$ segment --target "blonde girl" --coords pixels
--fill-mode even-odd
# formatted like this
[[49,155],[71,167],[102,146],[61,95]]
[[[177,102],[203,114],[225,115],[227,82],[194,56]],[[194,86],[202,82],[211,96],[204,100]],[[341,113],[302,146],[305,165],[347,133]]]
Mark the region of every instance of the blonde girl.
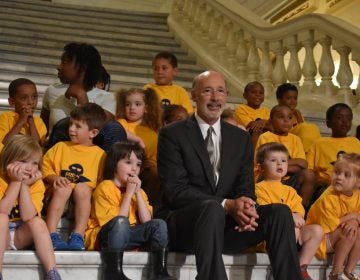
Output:
[[359,280],[360,276],[356,274],[354,270],[356,265],[360,258],[360,193],[359,189],[360,185],[360,155],[354,153],[350,154],[344,154],[340,155],[334,166],[331,178],[331,184],[310,208],[306,221],[308,225],[316,223],[322,226],[325,236],[317,253],[318,258],[326,259],[328,254],[334,254],[333,259],[333,267],[329,277],[330,280],[338,280],[342,279]]
[[25,249],[34,244],[37,255],[44,267],[46,280],[59,280],[61,278],[55,267],[55,257],[47,227],[40,214],[43,205],[42,201],[44,196],[45,187],[41,179],[41,167],[42,149],[37,141],[33,138],[29,136],[19,135],[13,135],[5,146],[0,155],[0,258],[0,271],[2,270],[4,251],[10,249],[14,250],[21,249]]

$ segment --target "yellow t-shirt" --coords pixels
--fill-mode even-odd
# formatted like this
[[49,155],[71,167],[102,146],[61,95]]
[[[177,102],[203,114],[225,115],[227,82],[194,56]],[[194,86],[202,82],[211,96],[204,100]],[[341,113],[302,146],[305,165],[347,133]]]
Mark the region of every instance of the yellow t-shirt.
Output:
[[314,141],[320,138],[321,138],[320,130],[316,124],[305,122],[298,124],[291,129],[290,132],[300,138],[303,144],[304,149],[305,153],[307,153]]
[[277,135],[269,131],[268,132],[262,133],[259,137],[255,148],[256,150],[263,144],[271,142],[277,142],[283,144],[287,149],[291,158],[297,158],[306,159],[305,153],[304,150],[303,145],[300,138],[292,133],[288,133],[288,135],[287,136],[283,136]]
[[[0,115],[0,142],[2,142],[5,137],[18,121],[19,119],[19,114],[14,111],[7,111],[9,112],[5,112]],[[44,144],[47,132],[46,126],[45,125],[41,118],[37,116],[33,116],[35,126],[39,135],[41,144]],[[26,135],[30,135],[30,131],[28,123],[27,123],[23,125],[23,126],[20,130],[20,134]]]
[[43,176],[44,178],[50,175],[55,175],[65,177],[72,183],[72,187],[81,182],[85,183],[94,189],[101,180],[104,160],[105,158],[105,152],[97,146],[86,146],[66,141],[67,142],[59,142],[46,152],[43,158]]
[[252,121],[254,121],[259,118],[261,119],[268,120],[270,117],[270,109],[266,107],[261,107],[257,109],[252,108],[249,106],[245,104],[240,104],[236,109],[234,115],[237,121],[242,125],[246,127]]
[[147,157],[148,160],[155,165],[156,165],[157,159],[157,152],[158,134],[153,130],[148,127],[144,126],[140,124],[133,123],[129,123],[126,119],[118,119],[118,122],[123,126],[125,130],[129,131],[139,137],[144,141],[145,147],[145,153]]
[[[85,232],[85,246],[87,250],[92,250],[96,249],[96,242],[97,236],[102,227],[108,222],[115,217],[119,215],[120,206],[123,198],[122,191],[116,186],[112,180],[104,180],[98,185],[93,194],[91,212],[90,217],[87,228]],[[140,220],[137,214],[137,202],[135,194],[131,200],[130,208],[128,217],[130,225],[135,225],[140,224]],[[152,208],[149,204],[147,196],[145,192],[141,188],[141,194],[151,214],[152,214]]]
[[335,137],[324,137],[315,141],[309,150],[307,154],[308,168],[314,170],[317,178],[317,181],[321,183],[330,184],[331,175],[333,168],[333,164],[337,159],[339,152],[352,153],[356,153],[360,154],[360,142],[357,138],[353,137],[333,138]]
[[153,83],[149,83],[144,86],[145,89],[150,88],[154,89],[156,93],[157,94],[161,104],[166,104],[171,105],[169,104],[179,105],[183,106],[188,112],[188,113],[192,113],[194,111],[192,103],[190,99],[189,94],[184,88],[180,86],[175,84],[169,85],[158,85]]
[[255,192],[257,199],[257,203],[260,205],[264,205],[274,203],[279,203],[286,204],[290,208],[292,213],[299,213],[303,218],[305,213],[304,208],[302,204],[302,199],[292,187],[285,185],[278,181],[261,181],[255,185]]
[[[340,224],[340,218],[349,213],[354,212],[360,212],[360,190],[355,190],[352,196],[347,196],[337,191],[330,185],[325,191],[315,202],[311,207],[307,215],[306,224],[319,224],[323,229],[325,234],[334,231]],[[326,259],[326,242],[325,237],[321,244],[316,253],[316,256],[320,259]]]
[[[34,205],[39,216],[41,216],[41,211],[43,207],[43,200],[45,191],[45,187],[43,181],[40,179],[30,186],[30,191],[31,199]],[[13,208],[10,213],[9,217],[10,221],[14,221],[21,220],[20,215],[18,200],[13,207]],[[1,177],[0,178],[0,200],[3,198],[6,192],[8,187],[8,183]]]

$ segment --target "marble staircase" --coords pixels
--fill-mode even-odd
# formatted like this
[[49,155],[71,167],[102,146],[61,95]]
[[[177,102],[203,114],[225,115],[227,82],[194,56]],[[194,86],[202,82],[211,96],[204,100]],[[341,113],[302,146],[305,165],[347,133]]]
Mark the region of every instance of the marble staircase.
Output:
[[[0,0],[0,111],[8,110],[7,97],[7,88],[10,81],[16,78],[25,77],[34,81],[37,85],[40,96],[38,107],[41,108],[41,98],[47,86],[58,81],[56,68],[64,45],[71,41],[87,42],[95,45],[102,55],[104,65],[112,76],[111,89],[114,92],[123,87],[141,87],[146,83],[152,81],[151,72],[151,59],[158,51],[165,50],[173,51],[178,56],[180,72],[175,82],[189,89],[193,76],[206,68],[196,64],[196,59],[183,49],[168,29],[166,14],[133,12],[65,5],[37,0]],[[63,280],[90,280],[101,279],[101,260],[98,252],[64,252],[55,252],[58,267]],[[266,254],[247,253],[232,256],[224,254],[224,260],[228,273],[229,279],[260,280],[268,279],[270,274],[269,260]],[[4,258],[3,275],[5,280],[36,279],[43,279],[41,265],[33,251],[7,251]],[[194,279],[196,274],[195,256],[176,253],[169,253],[169,271],[180,280]],[[144,252],[126,252],[124,259],[125,273],[132,279],[145,279],[148,267],[148,254]],[[321,262],[314,260],[309,270],[314,279],[325,279],[330,269],[329,262]],[[60,225],[59,231],[66,235],[68,231],[66,223]],[[230,106],[234,106],[239,100],[232,97]]]
[[[101,258],[99,252],[83,252],[57,251],[55,255],[59,272],[63,280],[101,280],[102,270]],[[263,253],[246,253],[248,254],[228,255],[223,255],[223,258],[229,280],[239,279],[246,280],[265,280],[272,279],[268,256]],[[3,275],[5,280],[33,280],[42,279],[43,275],[42,267],[33,251],[6,251],[4,258],[4,262]],[[188,255],[180,253],[169,253],[168,260],[168,272],[180,280],[191,280],[196,278],[196,265],[194,255]],[[125,252],[124,257],[124,271],[128,278],[135,280],[144,280],[148,279],[149,264],[149,254],[146,252]],[[330,261],[326,262],[314,260],[308,268],[309,273],[313,279],[320,280],[325,280],[331,270]],[[355,270],[359,273],[360,267]]]
[[[196,64],[195,58],[182,49],[168,30],[166,19],[166,14],[123,11],[66,5],[37,0],[1,0],[0,6],[0,109],[7,110],[7,88],[10,81],[19,77],[25,77],[34,81],[37,85],[41,97],[48,85],[58,82],[56,67],[59,63],[63,48],[66,43],[73,41],[91,43],[97,48],[102,56],[104,65],[111,75],[111,91],[115,92],[121,88],[136,87],[142,87],[145,83],[152,82],[151,63],[153,57],[157,52],[165,50],[174,52],[178,58],[180,71],[175,82],[187,88],[191,86],[193,76],[204,69]],[[41,107],[41,98],[38,106]]]

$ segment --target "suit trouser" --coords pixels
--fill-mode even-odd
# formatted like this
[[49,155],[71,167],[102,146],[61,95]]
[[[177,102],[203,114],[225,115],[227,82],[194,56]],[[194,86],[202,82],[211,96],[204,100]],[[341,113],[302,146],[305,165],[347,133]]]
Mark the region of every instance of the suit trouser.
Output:
[[275,280],[301,280],[301,277],[294,230],[294,223],[290,210],[286,205],[280,204],[275,204],[259,206],[257,210],[260,218],[257,221],[259,225],[254,232],[238,232],[234,230],[235,222],[230,216],[225,215],[223,207],[218,201],[213,200],[201,201],[179,210],[175,211],[168,220],[168,227],[170,238],[170,245],[172,250],[195,253],[197,270],[197,280],[225,280],[227,277],[222,257],[222,253],[238,253],[245,249],[257,244],[265,239],[266,242],[273,273]]

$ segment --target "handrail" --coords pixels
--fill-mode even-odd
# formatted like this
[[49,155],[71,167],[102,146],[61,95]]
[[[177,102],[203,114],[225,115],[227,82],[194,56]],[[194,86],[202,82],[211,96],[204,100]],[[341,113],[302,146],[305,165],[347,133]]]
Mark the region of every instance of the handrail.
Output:
[[[317,14],[308,14],[276,25],[272,25],[247,12],[226,6],[232,0],[174,0],[173,7],[168,19],[169,27],[180,40],[182,45],[194,53],[200,63],[222,72],[229,82],[231,99],[240,102],[244,85],[248,82],[256,79],[263,83],[267,94],[265,104],[272,106],[275,102],[274,90],[279,84],[288,81],[297,85],[300,93],[299,108],[307,115],[315,117],[324,117],[324,113],[327,107],[336,102],[343,102],[348,104],[353,108],[356,122],[360,117],[360,82],[356,91],[349,88],[353,81],[353,71],[351,67],[360,67],[360,29],[340,19],[329,15]],[[318,75],[321,79],[320,85],[315,82]],[[338,71],[335,75],[335,65],[339,63]],[[333,78],[336,78],[337,86]]]

